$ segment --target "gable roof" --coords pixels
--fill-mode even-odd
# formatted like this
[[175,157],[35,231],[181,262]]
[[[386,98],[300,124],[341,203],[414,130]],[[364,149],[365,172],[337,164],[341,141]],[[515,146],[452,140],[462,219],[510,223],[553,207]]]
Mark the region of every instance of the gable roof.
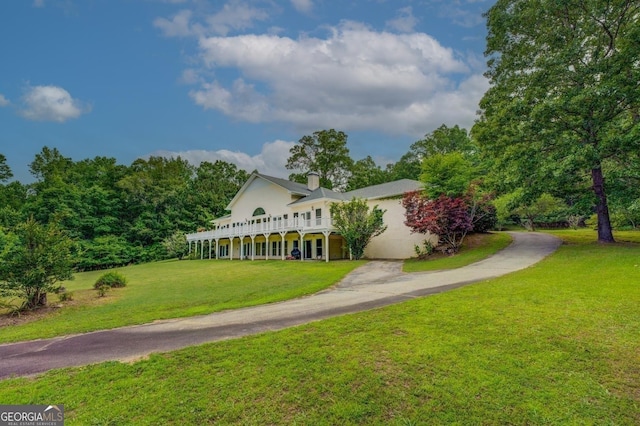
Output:
[[262,179],[281,187],[292,194],[299,195],[303,197],[309,195],[311,192],[306,185],[291,181],[258,173],[254,172],[238,191],[231,201],[230,201],[225,210],[232,210],[232,206],[240,197],[251,183],[257,179]]
[[423,189],[423,184],[418,181],[407,179],[403,179],[395,181],[371,186],[351,191],[343,194],[345,200],[349,200],[353,198],[374,199],[379,199],[401,195],[407,192],[419,190]]
[[361,198],[369,200],[387,198],[402,195],[407,192],[424,189],[421,182],[409,179],[404,179],[371,186],[344,193],[337,192],[326,188],[320,187],[312,191],[309,190],[306,185],[280,178],[270,176],[258,173],[254,173],[237,194],[229,205],[229,209],[234,202],[244,190],[248,184],[256,178],[261,178],[277,185],[285,189],[293,194],[300,195],[302,198],[291,203],[288,205],[296,205],[319,199],[330,199],[338,201],[346,201],[356,198]]

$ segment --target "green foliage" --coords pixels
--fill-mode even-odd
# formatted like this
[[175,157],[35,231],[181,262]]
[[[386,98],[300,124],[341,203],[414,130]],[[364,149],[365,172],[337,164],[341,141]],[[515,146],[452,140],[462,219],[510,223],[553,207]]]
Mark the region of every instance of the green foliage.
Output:
[[290,175],[290,179],[306,184],[308,172],[318,172],[321,186],[330,189],[340,190],[345,188],[353,163],[347,147],[347,136],[344,132],[331,129],[314,132],[311,136],[305,135],[290,150],[290,156],[287,161],[286,169],[298,171]]
[[46,305],[47,292],[55,291],[57,282],[72,279],[72,263],[71,252],[74,242],[54,223],[42,225],[31,218],[14,229],[13,236],[1,236],[0,259],[0,296],[17,296],[25,300],[25,307],[30,309]]
[[375,163],[369,155],[363,159],[356,161],[353,165],[345,190],[350,191],[370,186],[381,184],[390,181],[390,175],[388,171],[383,169]]
[[163,240],[162,245],[165,249],[169,258],[173,258],[177,257],[181,261],[188,252],[188,246],[185,234],[180,231],[176,231],[171,235]]
[[65,291],[58,294],[58,299],[60,302],[73,301],[74,299],[74,293],[72,292]]
[[112,287],[103,283],[95,288],[97,290],[99,298],[100,297],[105,297],[106,295]]
[[544,193],[531,203],[525,204],[521,204],[513,210],[513,214],[519,216],[522,224],[527,230],[534,231],[536,222],[541,222],[544,217],[556,216],[554,221],[561,220],[566,220],[566,204],[560,199],[554,197],[549,194]]
[[334,227],[338,230],[345,240],[350,251],[351,256],[356,260],[361,258],[364,254],[364,250],[372,238],[384,232],[387,228],[383,220],[384,211],[375,206],[370,210],[366,200],[355,198],[350,201],[331,204],[330,210]]
[[482,116],[472,131],[485,154],[492,159],[494,181],[499,182],[504,194],[519,188],[529,193],[527,198],[534,199],[546,192],[572,203],[589,200],[598,215],[598,235],[601,242],[613,242],[608,205],[608,189],[605,179],[612,169],[629,172],[635,169],[623,166],[640,151],[640,121],[637,116],[640,105],[640,68],[637,63],[640,52],[640,18],[638,2],[629,0],[603,2],[596,0],[536,1],[498,0],[486,15],[488,28],[487,51],[491,87],[481,100]]
[[13,176],[12,172],[10,168],[6,163],[6,157],[2,154],[0,154],[0,183],[4,182],[8,180],[13,177]]
[[472,180],[477,176],[477,172],[471,161],[460,152],[451,152],[446,154],[436,153],[424,158],[422,162],[422,173],[419,178],[425,185],[425,190],[431,197],[437,197],[444,194],[450,197],[459,197],[466,193]]
[[127,286],[127,278],[119,272],[115,271],[111,271],[102,275],[98,278],[94,284],[94,288],[98,289],[102,286],[107,286],[110,288],[119,288]]
[[421,246],[417,245],[414,246],[414,250],[418,259],[424,259],[430,256],[434,253],[436,247],[432,242],[432,241],[428,239],[424,239],[422,247]]

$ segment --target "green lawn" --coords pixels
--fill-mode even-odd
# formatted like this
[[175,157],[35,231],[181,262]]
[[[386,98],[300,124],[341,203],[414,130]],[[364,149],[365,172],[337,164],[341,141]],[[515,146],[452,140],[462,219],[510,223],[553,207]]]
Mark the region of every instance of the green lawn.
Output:
[[403,268],[404,272],[414,272],[431,271],[458,268],[481,260],[495,253],[509,245],[512,240],[509,234],[500,232],[498,233],[474,234],[466,237],[463,246],[457,254],[453,255],[449,255],[435,254],[424,260],[414,259],[409,259],[405,261]]
[[[640,244],[603,245],[587,242],[588,231],[555,232],[570,242],[539,264],[501,278],[466,286],[460,289],[367,312],[349,315],[277,332],[184,349],[131,364],[112,363],[54,371],[37,378],[3,380],[0,399],[4,404],[64,403],[68,424],[138,424],[308,424],[319,425],[378,424],[382,425],[447,424],[576,424],[640,425]],[[633,233],[623,239],[640,241],[640,234]]]
[[[56,336],[149,322],[154,320],[198,315],[223,310],[279,301],[313,293],[333,285],[347,273],[364,262],[337,261],[328,263],[321,262],[267,261],[223,261],[209,260],[179,261],[175,260],[138,265],[116,269],[128,278],[127,287],[112,290],[103,298],[98,298],[96,291],[92,289],[95,280],[106,271],[77,273],[74,280],[62,284],[74,294],[74,301],[48,316],[21,325],[0,327],[0,343]],[[49,294],[50,303],[56,304],[56,295]]]

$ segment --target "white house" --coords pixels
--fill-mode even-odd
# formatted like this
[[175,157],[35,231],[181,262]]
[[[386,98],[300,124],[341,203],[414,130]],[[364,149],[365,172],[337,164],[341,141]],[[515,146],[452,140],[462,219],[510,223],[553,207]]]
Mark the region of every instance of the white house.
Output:
[[230,214],[213,220],[213,230],[187,234],[190,252],[194,250],[203,258],[252,259],[285,259],[295,248],[301,252],[301,259],[320,259],[324,260],[349,258],[349,254],[344,240],[333,226],[330,214],[330,204],[356,198],[365,199],[371,207],[378,205],[380,209],[386,210],[383,219],[387,228],[385,232],[371,240],[364,253],[366,258],[399,259],[408,258],[415,254],[414,247],[425,239],[424,235],[411,233],[409,228],[404,225],[404,209],[401,204],[402,195],[407,192],[422,189],[422,184],[417,181],[405,179],[342,193],[320,187],[318,174],[309,173],[307,185],[254,172],[227,206]]

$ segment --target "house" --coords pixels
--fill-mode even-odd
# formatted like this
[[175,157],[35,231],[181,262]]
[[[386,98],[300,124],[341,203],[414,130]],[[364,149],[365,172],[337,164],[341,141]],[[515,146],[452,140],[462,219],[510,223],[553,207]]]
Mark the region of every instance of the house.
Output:
[[371,207],[378,205],[380,209],[386,210],[383,218],[387,228],[384,233],[372,239],[363,254],[368,258],[399,259],[408,258],[415,254],[414,247],[425,239],[424,235],[411,233],[409,228],[404,225],[404,209],[400,203],[404,193],[423,188],[419,181],[405,179],[342,193],[320,187],[317,173],[309,173],[307,185],[254,172],[226,207],[230,214],[213,220],[213,229],[186,235],[190,252],[194,250],[202,258],[253,259],[286,259],[296,248],[302,260],[309,259],[328,260],[350,258],[344,239],[332,225],[330,207],[332,203],[359,198],[367,200]]

